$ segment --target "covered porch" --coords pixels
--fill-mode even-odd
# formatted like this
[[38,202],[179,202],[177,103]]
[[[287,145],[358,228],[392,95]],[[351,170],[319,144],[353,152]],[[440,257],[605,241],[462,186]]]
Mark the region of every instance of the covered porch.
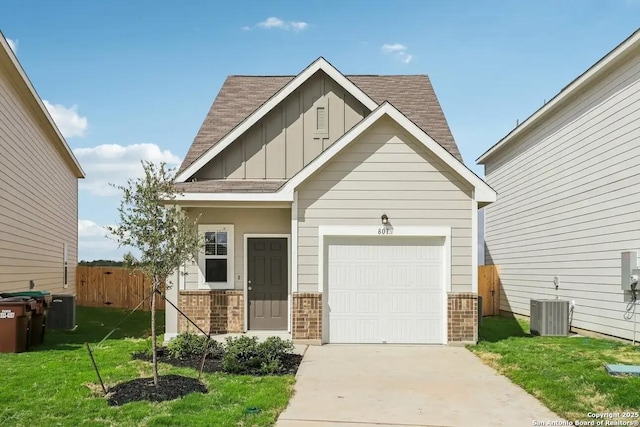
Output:
[[[292,291],[295,247],[290,202],[193,202],[182,206],[183,212],[194,218],[199,218],[199,232],[205,237],[205,248],[194,261],[182,266],[179,273],[173,275],[167,297],[202,330],[214,336],[224,337],[245,333],[262,336],[278,336],[299,341],[319,341],[321,324],[320,317],[320,295],[307,296]],[[174,308],[167,305],[165,342],[185,331],[200,333],[198,329]],[[316,313],[312,322],[303,314],[310,310]],[[314,334],[309,333],[310,328],[316,330]]]

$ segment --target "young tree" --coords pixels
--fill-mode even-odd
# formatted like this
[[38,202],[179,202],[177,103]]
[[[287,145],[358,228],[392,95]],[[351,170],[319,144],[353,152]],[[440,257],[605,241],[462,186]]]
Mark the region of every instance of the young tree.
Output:
[[154,384],[158,386],[157,340],[156,325],[156,293],[165,291],[169,285],[166,281],[182,264],[194,258],[203,245],[203,241],[197,231],[197,219],[189,218],[176,206],[171,203],[178,194],[174,185],[171,170],[166,168],[166,164],[155,165],[150,162],[143,161],[144,177],[136,179],[129,179],[126,186],[113,186],[124,193],[119,210],[120,221],[116,226],[108,228],[120,246],[136,247],[141,255],[137,258],[131,253],[125,254],[124,261],[126,267],[140,270],[150,279],[154,293],[151,298],[151,331],[152,339]]

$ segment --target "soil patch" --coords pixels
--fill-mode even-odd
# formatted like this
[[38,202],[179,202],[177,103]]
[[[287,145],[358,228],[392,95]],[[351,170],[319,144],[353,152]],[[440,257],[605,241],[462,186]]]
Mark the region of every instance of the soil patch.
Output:
[[[172,358],[165,347],[160,347],[157,352],[158,362],[165,363],[178,367],[188,367],[200,371],[202,360],[202,355],[197,355],[186,358]],[[297,354],[289,354],[284,356],[282,361],[284,366],[284,371],[281,375],[291,374],[295,375],[302,360],[302,356]],[[204,367],[203,371],[208,373],[219,372],[223,372],[221,364],[221,359],[217,358],[211,358],[208,356],[205,361]],[[152,355],[143,352],[139,353],[135,353],[131,356],[135,359],[152,362]],[[261,373],[253,372],[244,372],[240,374],[259,376]]]
[[173,400],[195,392],[204,393],[208,393],[205,385],[196,379],[177,375],[159,376],[159,383],[157,387],[153,385],[153,378],[140,378],[118,384],[110,389],[107,398],[109,406],[117,406],[136,401],[148,401],[159,402]]

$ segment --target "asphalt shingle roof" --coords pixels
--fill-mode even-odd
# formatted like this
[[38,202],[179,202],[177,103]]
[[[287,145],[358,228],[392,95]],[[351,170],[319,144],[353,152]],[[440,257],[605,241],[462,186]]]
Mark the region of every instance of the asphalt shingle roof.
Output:
[[[462,161],[461,156],[434,90],[427,75],[352,75],[346,77],[379,104],[388,101],[458,159]],[[180,168],[179,172],[184,170],[263,104],[296,76],[228,76],[213,103]],[[182,191],[198,191],[194,186],[186,186]],[[205,191],[215,191],[211,186]],[[236,191],[252,191],[248,188]],[[216,191],[226,191],[221,188]]]
[[263,193],[276,192],[287,180],[234,180],[226,179],[224,180],[207,180],[192,182],[175,183],[176,189],[180,192],[200,193],[221,192]]

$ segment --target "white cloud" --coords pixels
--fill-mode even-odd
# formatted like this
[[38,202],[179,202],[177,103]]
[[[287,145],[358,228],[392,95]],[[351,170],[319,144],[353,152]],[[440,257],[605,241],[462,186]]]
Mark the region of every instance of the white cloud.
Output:
[[410,63],[413,57],[411,54],[407,54],[403,52],[401,52],[398,54],[402,57],[401,60],[404,63]]
[[146,160],[155,163],[165,162],[170,167],[178,166],[181,159],[167,150],[162,150],[156,144],[136,144],[125,146],[114,144],[107,144],[89,148],[78,148],[73,151],[86,173],[87,178],[79,181],[79,188],[98,196],[112,196],[119,195],[119,191],[108,184],[125,185],[128,179],[134,179],[142,176],[143,172],[141,161]]
[[413,55],[409,54],[407,46],[399,43],[395,43],[393,44],[383,44],[381,48],[382,52],[386,54],[391,55],[402,62],[406,64],[412,61]]
[[122,260],[125,253],[130,251],[132,248],[119,247],[118,243],[112,238],[110,233],[105,226],[102,226],[93,221],[80,219],[78,222],[78,260],[82,260],[89,261],[101,259],[112,260]]
[[244,31],[251,31],[251,28],[248,26],[243,26],[241,29]]
[[[287,22],[279,18],[275,17],[270,17],[265,20],[255,25],[259,28],[266,29],[281,29],[281,30],[298,32],[306,29],[310,26],[307,22],[299,21],[289,21]],[[250,27],[243,27],[242,29],[246,31],[250,30]]]
[[78,220],[78,231],[79,237],[105,237],[108,232],[106,228],[100,226],[94,222],[89,220]]
[[266,20],[259,23],[257,25],[262,28],[268,29],[275,28],[286,29],[287,25],[284,21],[276,17],[270,17],[266,19]]
[[382,51],[386,53],[399,52],[403,52],[407,50],[407,47],[401,44],[396,43],[394,44],[383,44],[382,49]]
[[70,109],[60,104],[51,104],[48,100],[43,100],[43,102],[60,131],[65,138],[79,137],[83,137],[86,133],[88,126],[88,122],[87,118],[79,115],[77,111],[77,106],[73,105]]
[[300,31],[304,30],[308,28],[308,23],[304,22],[291,22],[289,23],[293,31]]
[[9,46],[14,53],[15,54],[17,54],[18,45],[19,41],[17,40],[13,40],[8,38],[6,39],[7,41]]

